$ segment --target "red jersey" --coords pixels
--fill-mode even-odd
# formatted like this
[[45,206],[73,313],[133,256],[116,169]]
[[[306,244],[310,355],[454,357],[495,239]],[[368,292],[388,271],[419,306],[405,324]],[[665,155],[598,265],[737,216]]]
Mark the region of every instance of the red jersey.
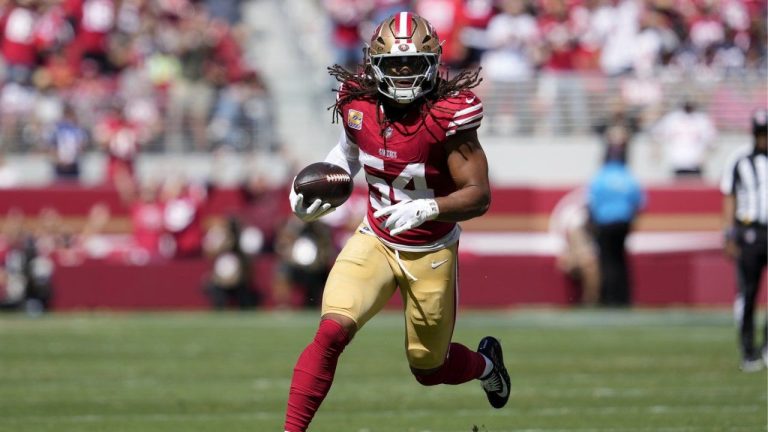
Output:
[[466,90],[434,102],[431,112],[418,101],[413,103],[420,108],[409,109],[401,120],[386,122],[383,110],[376,98],[363,98],[350,101],[342,106],[344,127],[348,136],[359,147],[360,161],[365,173],[369,191],[369,202],[367,212],[368,223],[377,236],[388,242],[410,246],[430,245],[445,237],[456,227],[454,222],[429,221],[414,229],[406,231],[393,238],[386,229],[379,228],[386,218],[374,218],[373,214],[377,210],[404,200],[431,198],[449,195],[457,189],[449,172],[447,164],[447,153],[444,147],[446,138],[461,130],[471,130],[479,127],[483,114],[482,104],[473,92]]
[[128,121],[112,117],[104,119],[99,125],[97,133],[102,140],[106,142],[106,149],[110,159],[118,159],[131,162],[134,160],[139,150],[138,132],[137,127]]
[[131,208],[131,218],[133,229],[133,236],[135,244],[140,248],[146,251],[153,256],[159,254],[159,247],[160,239],[164,231],[163,218],[163,208],[161,204],[156,202],[137,202]]
[[33,66],[37,60],[37,50],[34,43],[34,36],[35,28],[39,19],[38,14],[29,8],[21,7],[12,7],[0,23],[2,30],[2,42],[1,49],[3,57],[8,64],[15,65]]
[[41,51],[46,51],[55,50],[61,43],[65,41],[68,29],[68,23],[63,9],[59,7],[52,7],[41,15],[34,32],[34,42],[37,49]]
[[195,257],[200,255],[202,251],[202,241],[204,234],[201,211],[206,199],[205,191],[196,187],[189,187],[185,193],[178,197],[169,200],[164,203],[164,224],[166,229],[172,236],[176,245],[175,257]]
[[76,37],[77,42],[81,51],[86,52],[102,53],[107,51],[107,38],[115,23],[116,16],[115,3],[113,0],[66,0],[64,7],[70,16],[77,22]]
[[105,149],[108,155],[107,170],[107,178],[108,182],[112,183],[118,175],[126,174],[130,177],[133,177],[134,169],[134,160],[139,150],[138,131],[135,125],[124,120],[114,117],[108,117],[95,126],[94,134],[98,141],[105,143]]

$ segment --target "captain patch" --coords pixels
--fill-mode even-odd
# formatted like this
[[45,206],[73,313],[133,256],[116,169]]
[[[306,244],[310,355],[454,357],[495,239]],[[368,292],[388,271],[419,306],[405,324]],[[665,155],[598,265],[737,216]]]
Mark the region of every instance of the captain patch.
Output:
[[351,109],[348,112],[347,121],[348,127],[353,128],[351,129],[361,130],[362,126],[363,118],[363,113],[359,111]]

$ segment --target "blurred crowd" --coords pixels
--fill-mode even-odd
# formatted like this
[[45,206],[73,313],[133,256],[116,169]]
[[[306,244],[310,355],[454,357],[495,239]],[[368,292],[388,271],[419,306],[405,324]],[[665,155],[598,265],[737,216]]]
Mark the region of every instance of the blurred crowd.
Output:
[[746,68],[766,68],[766,2],[762,0],[412,0],[322,0],[333,22],[334,46],[338,48],[336,60],[350,67],[361,60],[359,47],[370,35],[376,22],[398,10],[412,10],[430,20],[445,43],[443,62],[452,69],[483,65],[487,79],[497,81],[521,81],[538,73],[575,71],[613,76],[632,72],[642,75],[659,73],[663,70],[674,70],[685,73],[699,73],[709,68],[725,73],[739,73]]
[[[0,309],[25,309],[33,315],[45,311],[56,291],[56,269],[99,263],[127,266],[163,266],[171,260],[208,261],[211,267],[200,282],[200,288],[215,309],[234,307],[249,308],[268,302],[277,307],[313,307],[318,305],[326,277],[332,263],[346,238],[362,218],[367,197],[363,192],[352,198],[349,204],[322,221],[308,224],[290,216],[285,184],[276,184],[256,172],[236,187],[223,188],[215,184],[194,182],[175,175],[156,181],[135,182],[124,177],[116,183],[120,203],[96,202],[84,216],[62,215],[55,207],[45,207],[37,214],[25,214],[14,207],[2,216],[0,226]],[[269,287],[259,286],[256,275],[260,280],[268,280],[273,294],[269,300],[261,295]],[[259,268],[258,262],[273,263]]]
[[138,150],[202,151],[221,146],[242,150],[258,147],[267,148],[273,144],[270,97],[258,70],[246,64],[243,47],[249,35],[240,21],[240,0],[0,0],[0,151],[51,150],[63,171],[72,170],[78,154],[88,148],[102,148],[116,160],[130,160]]
[[[66,220],[53,208],[32,216],[13,211],[4,216],[0,242],[0,307],[26,307],[32,314],[44,310],[51,299],[55,269],[95,260],[144,265],[163,260],[209,257],[212,266],[201,286],[214,307],[251,307],[262,302],[253,278],[256,258],[267,253],[278,260],[272,282],[276,304],[316,306],[328,268],[351,224],[359,222],[361,215],[336,212],[321,223],[305,225],[287,217],[286,182],[269,182],[255,169],[239,186],[241,206],[236,213],[211,216],[206,209],[219,191],[217,185],[196,183],[171,175],[156,181],[137,178],[134,162],[141,151],[218,151],[269,153],[282,165],[295,163],[279,145],[274,126],[272,97],[259,71],[245,61],[249,34],[240,16],[241,0],[0,0],[0,186],[2,181],[4,152],[42,151],[49,153],[58,180],[79,180],[83,153],[95,149],[107,154],[106,181],[118,191],[123,206],[119,218],[107,204],[96,203],[83,221]],[[742,111],[765,105],[766,33],[766,0],[318,0],[332,24],[329,44],[338,63],[353,69],[362,59],[362,47],[377,23],[393,13],[409,9],[429,19],[445,42],[443,60],[448,69],[482,66],[485,82],[477,91],[484,100],[484,134],[511,128],[517,133],[596,133],[604,144],[606,158],[626,164],[632,139],[646,129],[677,177],[700,177],[722,124],[743,124]],[[689,80],[716,80],[731,77],[735,85],[716,90],[704,105],[699,94],[683,94],[679,101],[662,92],[660,82],[667,80],[673,87]],[[564,267],[584,267],[594,302],[597,258],[585,246]],[[756,70],[762,78],[759,91],[740,75]],[[278,170],[274,162],[264,170]]]
[[336,47],[336,62],[351,67],[361,60],[361,43],[367,41],[377,20],[398,10],[409,9],[428,19],[444,41],[443,61],[449,70],[481,66],[485,82],[476,90],[485,103],[484,132],[490,134],[584,134],[612,110],[620,107],[636,114],[643,128],[650,126],[674,105],[681,103],[683,98],[695,98],[723,129],[743,131],[743,120],[753,108],[764,104],[766,60],[766,0],[347,0],[323,0],[324,5],[333,23],[332,46]]

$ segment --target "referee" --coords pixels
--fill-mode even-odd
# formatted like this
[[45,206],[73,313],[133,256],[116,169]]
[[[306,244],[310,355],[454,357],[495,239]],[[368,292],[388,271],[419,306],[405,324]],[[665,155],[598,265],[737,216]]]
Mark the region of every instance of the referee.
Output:
[[756,301],[759,292],[761,277],[767,262],[767,230],[766,226],[768,214],[767,189],[768,164],[766,154],[768,139],[768,111],[763,109],[755,112],[752,118],[753,148],[751,152],[743,150],[731,158],[721,182],[721,190],[724,195],[723,205],[725,236],[725,253],[735,260],[737,270],[738,292],[734,306],[735,315],[739,330],[739,339],[742,359],[741,370],[751,372],[760,370],[768,360],[768,318],[763,329],[762,345],[760,351],[756,351],[754,334]]

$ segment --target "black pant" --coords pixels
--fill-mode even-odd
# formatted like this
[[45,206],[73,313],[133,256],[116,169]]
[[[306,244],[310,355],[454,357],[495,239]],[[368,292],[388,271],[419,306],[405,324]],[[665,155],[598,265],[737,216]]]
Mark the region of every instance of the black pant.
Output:
[[[736,261],[738,288],[738,294],[735,308],[737,321],[739,327],[740,345],[742,356],[746,359],[756,358],[754,334],[754,315],[757,297],[759,293],[761,276],[766,266],[768,259],[766,251],[767,243],[767,232],[765,227],[738,227],[737,232],[737,240],[740,250],[740,255]],[[766,319],[763,334],[762,348],[765,348],[768,338],[768,319]]]
[[204,291],[210,301],[213,308],[219,310],[226,309],[231,303],[240,309],[250,309],[260,305],[260,296],[256,291],[252,290],[249,283],[244,281],[231,287],[224,287],[210,280],[204,287]]
[[595,226],[597,244],[599,249],[600,282],[600,304],[607,306],[628,306],[631,302],[631,292],[625,248],[625,242],[630,230],[630,223],[611,223],[609,224],[599,224]]

